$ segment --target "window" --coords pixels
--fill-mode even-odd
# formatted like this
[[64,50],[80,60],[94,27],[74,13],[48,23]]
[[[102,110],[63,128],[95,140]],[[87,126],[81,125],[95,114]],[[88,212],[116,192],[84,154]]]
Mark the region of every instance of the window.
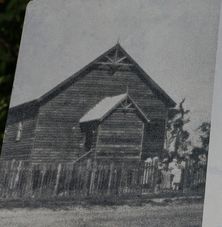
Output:
[[93,140],[95,131],[91,129],[87,129],[86,131],[82,132],[80,140],[80,148],[87,152],[91,150],[93,144]]
[[20,141],[21,139],[22,133],[22,129],[23,127],[22,122],[19,122],[18,125],[16,139],[16,141]]

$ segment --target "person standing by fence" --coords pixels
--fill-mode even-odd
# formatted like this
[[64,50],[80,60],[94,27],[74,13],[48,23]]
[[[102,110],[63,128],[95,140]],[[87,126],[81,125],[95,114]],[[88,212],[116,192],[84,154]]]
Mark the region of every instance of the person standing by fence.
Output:
[[160,186],[161,190],[166,191],[171,189],[171,173],[168,167],[168,160],[166,159],[164,159],[162,163],[163,169],[162,167],[161,174],[161,184]]
[[155,192],[170,190],[171,186],[171,173],[168,167],[168,160],[167,158],[163,160],[162,161],[158,160],[157,169],[157,178],[156,183]]
[[169,168],[171,172],[172,178],[172,189],[176,191],[178,191],[180,189],[182,177],[182,171],[185,167],[185,162],[183,161],[179,162],[175,157],[171,163],[169,163]]

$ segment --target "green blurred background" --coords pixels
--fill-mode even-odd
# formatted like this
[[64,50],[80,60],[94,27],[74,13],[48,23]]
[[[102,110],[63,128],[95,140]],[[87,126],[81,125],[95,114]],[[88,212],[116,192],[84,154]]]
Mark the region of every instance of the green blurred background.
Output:
[[29,0],[0,0],[0,151],[1,149],[2,143],[5,125],[10,98],[14,77],[19,48],[20,41],[21,37],[24,18],[26,6]]

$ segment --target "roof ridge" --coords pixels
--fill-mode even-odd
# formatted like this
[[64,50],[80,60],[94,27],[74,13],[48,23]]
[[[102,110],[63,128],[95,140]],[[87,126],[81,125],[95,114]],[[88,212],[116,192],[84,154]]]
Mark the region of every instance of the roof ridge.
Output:
[[[94,60],[92,61],[84,67],[69,77],[47,92],[38,98],[30,101],[29,102],[35,101],[40,103],[46,101],[52,97],[60,91],[69,86],[69,85],[72,81],[75,82],[78,78],[81,75],[92,66],[100,59],[111,52],[117,48],[132,62],[135,67],[141,74],[152,89],[155,89],[161,98],[165,100],[165,101],[169,107],[174,107],[176,104],[160,86],[150,78],[150,77],[138,64],[124,49],[120,44],[119,42],[102,54]],[[23,105],[23,103],[16,106],[11,107],[15,108],[18,106]]]

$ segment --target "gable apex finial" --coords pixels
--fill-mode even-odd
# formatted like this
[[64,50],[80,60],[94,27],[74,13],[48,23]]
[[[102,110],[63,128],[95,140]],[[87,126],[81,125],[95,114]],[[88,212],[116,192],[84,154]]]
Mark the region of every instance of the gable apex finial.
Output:
[[120,37],[118,37],[117,41],[117,45],[120,45]]

